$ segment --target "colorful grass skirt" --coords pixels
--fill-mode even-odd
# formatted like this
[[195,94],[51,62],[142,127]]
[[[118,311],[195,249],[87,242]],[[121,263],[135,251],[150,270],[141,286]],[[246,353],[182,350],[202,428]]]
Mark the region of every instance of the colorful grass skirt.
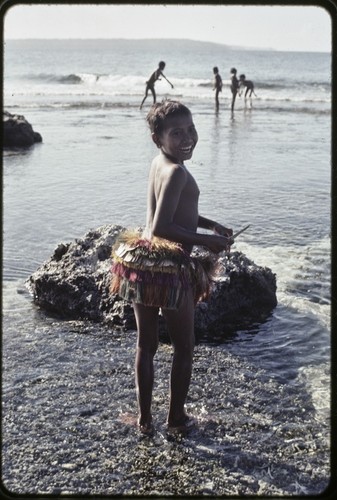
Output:
[[208,299],[211,287],[217,268],[217,260],[211,253],[201,257],[191,257],[179,244],[160,238],[155,237],[151,240],[142,238],[140,233],[126,231],[120,235],[112,250],[112,280],[110,290],[112,294],[117,294],[125,300],[146,305],[172,309],[178,308],[184,295],[188,290],[192,288],[196,302]]

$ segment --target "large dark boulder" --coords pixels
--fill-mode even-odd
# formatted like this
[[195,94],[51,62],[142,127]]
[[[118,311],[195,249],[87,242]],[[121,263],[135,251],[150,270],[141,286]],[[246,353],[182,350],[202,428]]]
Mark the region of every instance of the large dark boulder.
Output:
[[3,147],[28,147],[32,145],[37,142],[42,142],[42,138],[40,134],[34,131],[32,125],[26,120],[24,116],[20,115],[13,115],[6,111],[3,111]]
[[[122,327],[126,329],[136,329],[135,320],[132,307],[118,296],[109,294],[111,259],[111,248],[119,234],[125,228],[115,225],[106,225],[89,232],[82,238],[66,244],[59,244],[51,258],[29,277],[26,283],[35,303],[44,309],[70,319],[86,319],[108,323],[115,327]],[[240,252],[233,252],[228,255],[220,258],[223,268],[208,302],[199,303],[196,308],[195,319],[197,337],[219,335],[224,332],[249,326],[264,319],[276,305],[276,278],[270,269],[256,265]],[[165,327],[162,321],[162,331],[165,336]]]

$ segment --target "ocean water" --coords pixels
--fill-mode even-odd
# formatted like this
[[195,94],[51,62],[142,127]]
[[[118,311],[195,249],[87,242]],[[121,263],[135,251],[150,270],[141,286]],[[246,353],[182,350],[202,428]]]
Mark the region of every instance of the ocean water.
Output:
[[[278,305],[264,323],[222,339],[221,347],[268,370],[269,375],[283,383],[296,383],[305,377],[317,409],[329,417],[330,398],[330,317],[331,157],[331,55],[327,53],[311,53],[235,50],[220,45],[186,41],[78,40],[50,41],[6,41],[4,56],[4,109],[23,115],[43,137],[43,142],[27,150],[5,150],[3,162],[3,332],[29,329],[43,321],[24,290],[24,282],[37,267],[52,254],[58,244],[81,236],[90,229],[109,223],[135,227],[145,222],[147,177],[151,160],[156,153],[145,120],[152,99],[150,94],[141,111],[139,107],[144,93],[145,82],[161,60],[166,61],[165,75],[174,85],[173,91],[165,80],[156,83],[157,98],[169,97],[182,100],[192,111],[199,138],[193,158],[187,165],[195,177],[201,190],[200,213],[237,229],[251,223],[251,228],[239,237],[234,249],[241,251],[258,264],[270,267],[276,273]],[[232,66],[254,82],[257,96],[251,100],[237,99],[234,115],[230,113],[229,71]],[[224,83],[219,112],[215,112],[212,69],[217,64]]]

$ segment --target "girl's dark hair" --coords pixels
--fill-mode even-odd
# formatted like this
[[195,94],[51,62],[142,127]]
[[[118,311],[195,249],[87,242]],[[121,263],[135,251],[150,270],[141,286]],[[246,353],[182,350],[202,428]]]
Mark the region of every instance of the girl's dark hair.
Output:
[[160,134],[164,128],[164,123],[167,118],[176,116],[185,115],[191,115],[190,110],[184,105],[178,101],[168,100],[170,99],[166,99],[159,103],[155,103],[151,108],[148,114],[146,119],[149,125],[150,129],[152,133]]

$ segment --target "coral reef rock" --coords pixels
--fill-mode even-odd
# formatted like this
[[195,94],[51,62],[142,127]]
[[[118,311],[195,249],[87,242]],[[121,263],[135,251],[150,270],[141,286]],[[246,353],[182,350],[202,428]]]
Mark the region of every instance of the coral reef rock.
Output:
[[26,120],[24,116],[20,115],[12,115],[7,111],[3,111],[3,147],[20,147],[18,148],[31,146],[37,142],[42,142],[42,137],[39,133],[34,131],[32,125]]
[[[42,308],[66,319],[87,319],[107,323],[113,327],[134,330],[136,326],[132,306],[117,296],[109,294],[111,259],[111,248],[117,237],[125,228],[118,225],[105,225],[89,232],[82,238],[66,244],[59,244],[50,259],[44,263],[30,277],[26,283],[35,303]],[[266,319],[276,305],[276,277],[269,268],[257,266],[240,252],[233,252],[220,258],[221,270],[208,301],[197,304],[195,315],[195,329],[197,338],[221,336],[227,332],[249,327]],[[161,319],[160,328],[162,341],[167,335],[165,322]],[[196,253],[202,253],[202,249],[197,249]]]

